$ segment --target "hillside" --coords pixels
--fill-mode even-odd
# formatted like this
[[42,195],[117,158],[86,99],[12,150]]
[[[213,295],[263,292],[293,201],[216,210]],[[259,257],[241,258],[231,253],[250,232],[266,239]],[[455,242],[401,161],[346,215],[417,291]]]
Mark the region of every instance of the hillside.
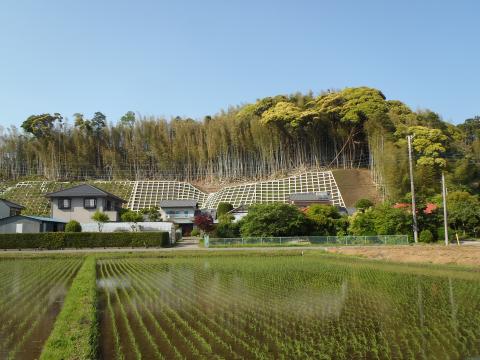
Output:
[[[288,201],[289,194],[297,192],[310,192],[327,191],[331,193],[334,205],[352,207],[356,200],[366,197],[372,199],[377,199],[376,191],[368,170],[362,169],[345,169],[332,171],[309,171],[293,174],[289,176],[255,182],[215,183],[209,183],[202,187],[186,182],[162,180],[127,181],[88,181],[93,185],[112,193],[128,201],[126,206],[135,211],[148,207],[156,206],[160,200],[169,199],[197,199],[201,207],[216,208],[219,202],[228,202],[234,205],[273,202],[284,202]],[[50,211],[50,206],[45,194],[75,185],[80,182],[30,181],[24,181],[12,185],[0,195],[2,197],[25,206],[24,214],[37,215],[48,215]],[[205,191],[207,189],[216,191]]]
[[[369,168],[374,173],[383,194],[391,200],[401,201],[409,191],[406,136],[413,136],[412,145],[418,194],[426,198],[439,193],[439,181],[442,171],[447,173],[449,189],[464,189],[479,193],[478,180],[480,173],[480,117],[472,118],[457,126],[443,121],[439,115],[429,110],[414,111],[400,101],[387,98],[380,90],[366,87],[358,87],[324,92],[317,95],[299,93],[262,98],[253,103],[235,106],[203,119],[182,118],[142,117],[132,113],[114,122],[98,111],[91,119],[77,112],[73,124],[65,121],[64,116],[58,113],[32,115],[22,123],[22,132],[14,129],[0,134],[0,179],[6,180],[32,178],[74,181],[88,179],[126,180],[139,179],[186,181],[197,184],[208,193],[221,188],[213,186],[216,182],[223,187],[231,184],[287,176],[300,169],[348,169]],[[369,180],[359,173],[361,181],[357,184],[345,178],[346,197],[358,198],[354,185],[358,185],[368,194]]]
[[371,172],[367,169],[336,169],[332,171],[346,206],[352,208],[358,199],[365,198],[369,199],[377,203],[381,201],[381,198],[376,186],[372,179]]

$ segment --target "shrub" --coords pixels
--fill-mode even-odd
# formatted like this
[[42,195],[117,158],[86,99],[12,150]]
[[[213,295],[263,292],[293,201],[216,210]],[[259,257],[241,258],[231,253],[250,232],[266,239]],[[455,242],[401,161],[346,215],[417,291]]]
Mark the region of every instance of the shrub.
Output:
[[68,222],[65,227],[65,232],[81,232],[82,230],[82,228],[79,222],[74,220],[72,220]]
[[354,206],[356,209],[363,210],[373,207],[374,205],[372,201],[368,199],[364,198],[362,198],[357,201]]
[[250,206],[248,213],[239,224],[242,237],[251,237],[258,236],[262,237],[279,236],[291,236],[304,235],[308,233],[310,222],[302,212],[296,206],[282,203],[272,203],[270,204],[257,204]]
[[239,223],[227,222],[220,222],[216,227],[214,232],[214,236],[216,237],[223,238],[232,238],[239,237],[240,235],[240,227]]
[[200,235],[200,231],[198,229],[194,228],[191,232],[191,236],[198,236]]
[[229,203],[224,202],[220,202],[218,205],[217,210],[217,218],[228,213],[229,211],[233,210],[233,205]]
[[132,231],[137,231],[137,223],[143,221],[143,215],[134,211],[130,210],[128,210],[121,215],[121,221],[124,222],[128,222],[132,223],[131,227]]
[[206,233],[207,233],[211,232],[214,228],[212,215],[208,214],[199,214],[194,217],[194,223],[197,227],[197,228]]
[[140,209],[140,214],[141,214],[147,217],[148,221],[154,222],[161,221],[160,210],[158,206],[154,206],[152,207]]
[[[437,241],[441,241],[444,242],[445,238],[445,230],[443,226],[437,228]],[[455,232],[452,228],[448,228],[448,237],[450,242],[455,242],[456,240],[455,236]]]
[[387,204],[383,204],[372,208],[367,209],[363,212],[356,212],[350,219],[350,225],[348,230],[351,235],[363,236],[378,235],[400,235],[409,234],[411,231],[411,226],[412,222],[411,215],[406,211],[404,209],[394,208]]
[[74,248],[116,247],[166,247],[170,246],[169,232],[149,232],[121,233],[117,232],[113,233],[59,233],[34,233],[12,234],[0,234],[0,249],[51,249]]
[[430,243],[434,241],[434,238],[432,233],[430,230],[426,229],[427,230],[422,230],[419,235],[419,241],[425,243]]
[[357,212],[350,217],[350,224],[348,228],[349,234],[356,236],[365,236],[376,235],[375,224],[375,214],[372,208],[364,212]]
[[92,216],[91,219],[95,221],[97,223],[99,232],[101,232],[103,227],[103,225],[104,223],[109,221],[109,219],[108,215],[97,210]]
[[134,222],[132,223],[142,222],[143,220],[143,215],[140,213],[130,210],[128,210],[121,215],[121,221],[124,222]]
[[332,235],[336,235],[337,231],[337,224],[341,216],[338,210],[335,206],[327,205],[315,204],[308,207],[305,213],[307,218],[311,220],[314,230],[315,235],[319,236]]

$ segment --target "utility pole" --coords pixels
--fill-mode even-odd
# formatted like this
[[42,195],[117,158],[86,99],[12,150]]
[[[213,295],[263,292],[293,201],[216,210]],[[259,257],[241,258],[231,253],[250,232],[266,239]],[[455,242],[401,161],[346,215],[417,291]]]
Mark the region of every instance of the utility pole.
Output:
[[413,171],[412,148],[412,140],[413,136],[408,134],[407,138],[408,144],[409,160],[410,180],[411,186],[412,208],[413,224],[414,242],[418,244],[418,228],[417,223],[416,208],[415,195],[414,184]]
[[445,243],[446,247],[447,246],[449,245],[448,232],[447,211],[447,202],[446,195],[447,191],[445,183],[445,176],[443,170],[442,172],[442,193],[443,203],[444,223]]

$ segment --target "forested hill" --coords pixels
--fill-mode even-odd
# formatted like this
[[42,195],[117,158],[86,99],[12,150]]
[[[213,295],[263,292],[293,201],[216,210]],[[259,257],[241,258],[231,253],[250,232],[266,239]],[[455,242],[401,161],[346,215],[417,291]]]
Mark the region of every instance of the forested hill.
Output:
[[318,96],[307,94],[282,95],[260,99],[255,103],[236,107],[199,121],[187,118],[168,119],[149,117],[138,117],[131,111],[115,122],[98,112],[91,117],[76,113],[70,123],[62,113],[31,115],[22,125],[22,129],[9,129],[0,134],[0,177],[4,179],[16,179],[28,176],[38,176],[50,179],[107,178],[127,178],[131,179],[170,178],[192,180],[213,177],[224,179],[254,179],[302,168],[318,167],[343,168],[371,166],[377,180],[384,185],[385,192],[392,197],[400,197],[408,190],[406,136],[410,134],[415,135],[413,143],[416,161],[416,176],[422,180],[419,184],[426,193],[436,191],[439,173],[445,170],[452,185],[476,191],[478,185],[474,183],[479,173],[480,143],[480,118],[470,119],[457,126],[445,122],[433,111],[413,111],[400,101],[386,99],[380,90],[365,87],[323,92]]

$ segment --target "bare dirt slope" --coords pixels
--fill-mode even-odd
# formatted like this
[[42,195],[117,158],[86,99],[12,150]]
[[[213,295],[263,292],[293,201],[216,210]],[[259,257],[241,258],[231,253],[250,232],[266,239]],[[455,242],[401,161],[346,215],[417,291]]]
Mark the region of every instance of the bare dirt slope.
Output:
[[440,245],[395,246],[397,247],[381,246],[351,247],[347,247],[327,248],[328,252],[359,256],[374,259],[399,262],[418,263],[450,264],[465,265],[480,265],[480,244],[478,245],[452,245],[448,246]]
[[339,188],[346,206],[349,207],[353,207],[356,201],[362,198],[366,198],[376,202],[380,201],[380,196],[372,179],[370,171],[367,169],[339,169],[335,170],[331,170]]

